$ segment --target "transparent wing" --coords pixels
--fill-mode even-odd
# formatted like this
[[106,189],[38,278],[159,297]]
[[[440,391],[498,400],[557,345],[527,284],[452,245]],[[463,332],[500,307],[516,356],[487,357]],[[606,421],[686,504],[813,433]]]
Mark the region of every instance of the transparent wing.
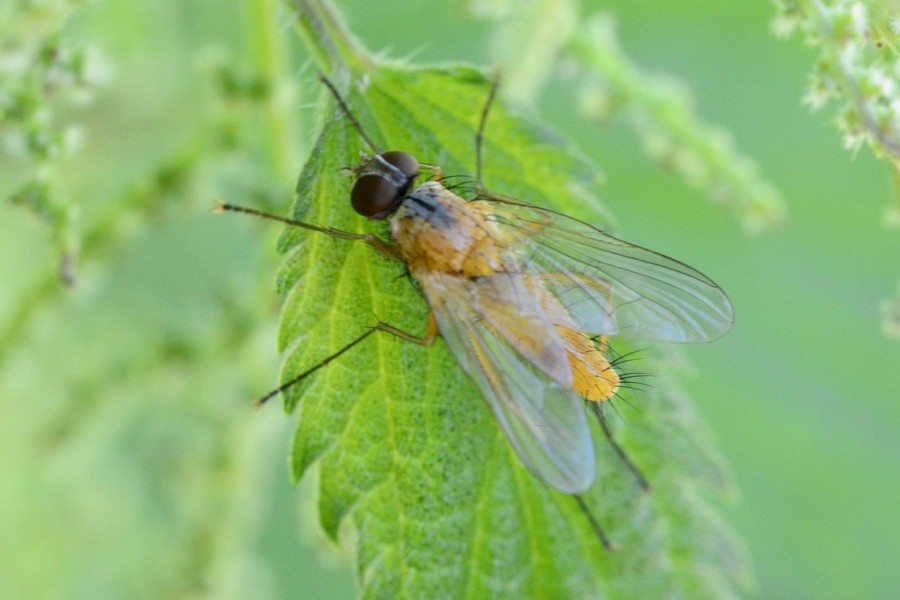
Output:
[[[517,286],[506,273],[471,281],[438,273],[430,273],[418,278],[436,319],[441,335],[459,364],[477,386],[524,464],[542,481],[561,492],[575,494],[586,491],[593,482],[595,474],[594,448],[582,400],[568,385],[561,383],[546,373],[555,370],[562,361],[566,361],[566,376],[571,383],[571,369],[561,341],[550,323],[540,315],[530,314],[528,290]],[[553,343],[531,346],[535,340],[555,338],[559,346]],[[525,306],[524,317],[508,307]],[[548,356],[558,351],[560,356]]]
[[725,334],[733,326],[733,308],[728,298],[718,285],[700,272],[678,261],[647,249],[625,242],[570,217],[521,203],[505,201],[481,200],[476,202],[489,219],[497,223],[499,242],[507,248],[508,259],[515,270],[529,271],[542,280],[551,293],[562,302],[580,328],[587,333],[610,335],[621,334],[651,340],[671,342],[713,341]]

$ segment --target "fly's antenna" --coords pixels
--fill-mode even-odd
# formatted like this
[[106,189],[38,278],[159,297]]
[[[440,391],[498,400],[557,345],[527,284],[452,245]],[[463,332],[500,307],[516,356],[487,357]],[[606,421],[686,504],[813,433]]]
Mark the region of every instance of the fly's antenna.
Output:
[[318,79],[327,87],[338,103],[342,111],[350,121],[352,125],[373,152],[375,154],[381,154],[381,152],[376,144],[372,140],[364,129],[347,104],[334,84],[322,73],[317,73]]
[[494,101],[499,87],[501,77],[498,72],[493,81],[488,98],[483,108],[479,125],[476,135],[476,181],[479,191],[484,189],[482,178],[482,151],[484,132],[489,112]]

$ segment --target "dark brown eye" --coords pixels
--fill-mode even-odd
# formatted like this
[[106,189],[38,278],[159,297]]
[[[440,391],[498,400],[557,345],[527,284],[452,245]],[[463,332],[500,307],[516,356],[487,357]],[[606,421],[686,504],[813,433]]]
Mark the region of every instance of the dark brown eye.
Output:
[[371,218],[382,218],[393,209],[402,197],[399,188],[383,176],[376,174],[368,174],[358,177],[351,191],[351,203],[354,210],[360,215]]
[[389,151],[380,155],[382,159],[398,169],[409,180],[413,179],[419,175],[420,167],[416,158],[409,154],[401,151]]
[[383,219],[397,207],[409,190],[420,170],[419,162],[410,154],[399,151],[389,151],[369,159],[363,167],[363,173],[357,179],[351,191],[351,204],[358,214],[374,219]]

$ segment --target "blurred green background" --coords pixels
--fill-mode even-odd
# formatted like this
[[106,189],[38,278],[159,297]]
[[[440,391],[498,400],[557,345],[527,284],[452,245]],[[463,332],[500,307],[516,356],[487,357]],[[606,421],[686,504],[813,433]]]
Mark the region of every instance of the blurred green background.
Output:
[[[0,216],[0,363],[0,598],[196,597],[349,598],[356,592],[350,557],[325,543],[315,521],[313,481],[290,485],[286,457],[292,423],[274,406],[255,414],[247,403],[277,379],[274,229],[261,223],[209,214],[212,197],[286,211],[303,154],[313,138],[308,104],[315,95],[308,60],[283,8],[275,2],[131,3],[111,0],[89,3],[74,14],[63,37],[98,46],[108,79],[88,105],[65,107],[57,119],[82,125],[84,147],[57,167],[61,195],[80,207],[77,223],[89,233],[73,290],[59,290],[54,272],[57,258],[45,227],[29,211],[4,204]],[[600,194],[619,220],[622,236],[684,260],[716,279],[729,292],[739,316],[734,332],[716,344],[686,348],[693,367],[686,384],[731,464],[742,495],[721,510],[746,541],[755,566],[758,598],[890,598],[900,593],[900,435],[900,342],[883,337],[879,305],[897,286],[900,236],[883,225],[885,209],[896,200],[888,169],[864,151],[848,154],[825,113],[811,114],[799,104],[814,53],[796,40],[779,42],[769,33],[770,5],[753,1],[585,2],[585,13],[605,9],[614,13],[623,49],[644,68],[676,76],[692,86],[702,118],[726,127],[788,201],[789,219],[780,229],[753,236],[675,176],[648,161],[627,125],[589,126],[573,111],[573,87],[560,83],[541,95],[537,111],[545,122],[571,136],[605,173]],[[395,1],[389,5],[343,0],[338,7],[368,48],[421,62],[491,62],[491,24],[472,20],[463,3]],[[253,73],[274,54],[259,39],[284,44],[288,61],[282,68],[302,83],[299,96],[286,98],[287,111],[253,102]],[[0,158],[0,194],[8,195],[28,163]],[[285,139],[266,139],[275,122]]]

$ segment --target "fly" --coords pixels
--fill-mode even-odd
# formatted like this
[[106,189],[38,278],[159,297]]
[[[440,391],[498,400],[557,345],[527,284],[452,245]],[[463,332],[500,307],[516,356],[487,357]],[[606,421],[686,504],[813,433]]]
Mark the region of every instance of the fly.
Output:
[[[658,253],[618,239],[576,219],[487,190],[482,183],[482,142],[489,110],[495,98],[499,79],[495,80],[481,115],[476,137],[476,199],[465,200],[444,186],[440,166],[422,164],[408,152],[378,150],[331,81],[319,76],[371,151],[352,171],[356,178],[350,194],[352,208],[365,218],[389,221],[391,238],[340,231],[224,203],[219,210],[248,213],[343,239],[363,241],[385,256],[402,262],[420,287],[430,310],[426,335],[418,337],[381,322],[326,359],[258,400],[262,404],[353,348],[378,330],[427,346],[441,336],[457,362],[478,389],[522,461],[543,483],[574,496],[607,547],[611,545],[580,496],[595,482],[595,455],[584,403],[594,411],[615,450],[646,490],[650,484],[612,438],[599,406],[616,394],[624,380],[608,356],[608,337],[618,335],[664,342],[696,342],[716,340],[733,326],[733,306],[718,285],[695,269]],[[423,170],[432,174],[426,182],[415,185]]]

